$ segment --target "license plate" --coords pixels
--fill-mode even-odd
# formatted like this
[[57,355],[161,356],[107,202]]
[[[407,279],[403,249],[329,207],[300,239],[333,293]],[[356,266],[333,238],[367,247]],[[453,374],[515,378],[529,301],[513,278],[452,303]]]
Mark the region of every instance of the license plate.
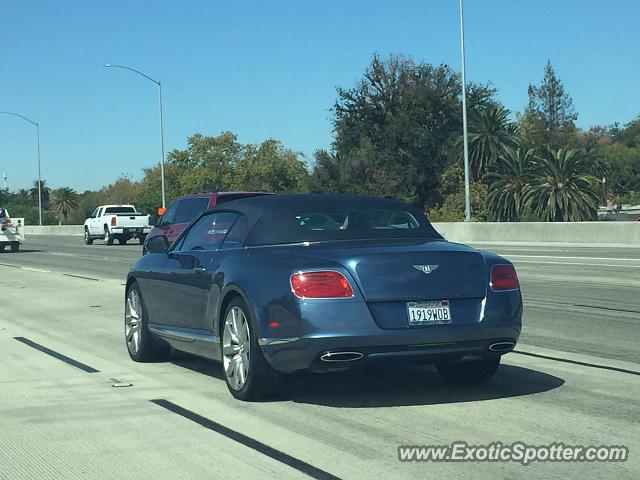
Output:
[[452,323],[449,302],[448,300],[443,300],[441,301],[415,302],[407,302],[407,307],[408,321],[409,325],[433,325],[448,324]]

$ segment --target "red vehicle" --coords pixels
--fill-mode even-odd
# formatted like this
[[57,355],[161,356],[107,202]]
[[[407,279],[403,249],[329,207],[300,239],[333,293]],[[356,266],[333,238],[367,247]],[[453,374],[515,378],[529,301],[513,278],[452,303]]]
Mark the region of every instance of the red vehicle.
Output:
[[166,210],[159,219],[158,223],[147,236],[143,248],[143,255],[147,253],[146,245],[149,240],[154,237],[160,235],[167,236],[170,246],[190,223],[204,211],[219,204],[237,199],[262,195],[271,195],[267,192],[199,192],[180,197],[173,202]]

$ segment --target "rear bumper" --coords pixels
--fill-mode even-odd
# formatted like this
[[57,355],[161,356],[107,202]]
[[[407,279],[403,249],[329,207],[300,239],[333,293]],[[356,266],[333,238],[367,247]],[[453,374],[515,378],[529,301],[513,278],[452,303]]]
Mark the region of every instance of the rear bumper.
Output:
[[[422,330],[384,331],[379,335],[371,336],[326,336],[318,335],[302,337],[276,338],[260,338],[259,343],[266,358],[276,370],[286,373],[302,370],[321,371],[341,370],[370,362],[432,363],[445,359],[452,359],[470,355],[484,356],[505,353],[491,351],[488,346],[500,342],[512,342],[515,346],[520,334],[520,323],[510,322],[503,325],[482,326],[478,325],[438,328]],[[333,360],[327,353],[334,353],[349,352],[353,359],[347,361]],[[332,358],[339,359],[339,355]]]
[[115,227],[111,229],[111,233],[121,235],[119,234],[142,235],[147,235],[151,231],[151,227]]

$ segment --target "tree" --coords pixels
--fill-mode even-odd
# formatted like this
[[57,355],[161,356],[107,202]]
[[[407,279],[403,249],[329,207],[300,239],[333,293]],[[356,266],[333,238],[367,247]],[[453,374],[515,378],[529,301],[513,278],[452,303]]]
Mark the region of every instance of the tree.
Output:
[[473,178],[477,180],[481,179],[489,167],[495,163],[500,155],[504,154],[507,148],[516,148],[521,140],[518,134],[518,125],[509,120],[510,111],[499,106],[491,106],[483,109],[471,111],[468,133],[470,170]]
[[[458,162],[452,164],[444,171],[439,180],[439,189],[442,200],[439,205],[429,210],[427,214],[430,221],[441,222],[464,221],[465,217],[464,213],[465,205],[464,174],[463,166]],[[482,221],[486,220],[486,213],[485,208],[487,189],[485,185],[478,181],[470,180],[470,195],[471,207],[474,221]]]
[[624,126],[624,128],[620,129],[616,129],[614,136],[614,140],[616,143],[620,143],[630,148],[640,147],[640,116]]
[[134,202],[138,192],[139,184],[133,181],[128,177],[123,175],[117,179],[114,183],[108,185],[100,189],[100,193],[103,199],[102,203],[107,204],[129,204]]
[[[51,190],[50,188],[46,186],[46,180],[42,180],[40,190],[41,192],[42,208],[45,209],[47,208],[49,201]],[[29,199],[32,205],[38,205],[39,199],[38,180],[33,181],[33,187],[28,190]]]
[[[267,140],[258,145],[240,143],[233,132],[224,132],[215,138],[197,133],[187,139],[187,149],[170,151],[165,167],[165,178],[168,203],[180,195],[201,191],[265,190],[279,193],[303,191],[307,189],[308,171],[301,154],[286,148],[278,141],[273,139]],[[161,204],[161,184],[159,167],[145,169],[143,179],[138,183],[122,178],[107,190],[129,195],[135,192],[137,207],[144,212],[153,213]]]
[[499,221],[512,222],[519,221],[526,209],[524,198],[534,177],[535,163],[534,149],[512,148],[508,147],[491,168],[490,172],[485,175],[484,182],[488,184],[488,191],[486,205],[488,217],[492,221]]
[[539,169],[536,173],[536,177],[527,191],[524,200],[534,213],[546,221],[584,221],[596,219],[596,209],[598,202],[598,194],[594,187],[597,181],[593,176],[589,174],[584,159],[576,149],[560,149],[556,151],[549,151],[549,155],[539,159]]
[[306,188],[308,173],[305,162],[300,159],[301,154],[287,149],[278,140],[270,139],[257,146],[251,145],[245,145],[242,158],[235,167],[234,181],[237,190],[264,190],[276,193],[293,192],[300,192]]
[[316,193],[338,193],[346,190],[342,186],[343,181],[341,177],[341,160],[337,155],[320,148],[314,154],[314,158],[315,162],[313,166],[313,171],[308,181],[310,191]]
[[196,133],[187,139],[187,150],[174,150],[169,153],[167,163],[173,167],[173,171],[177,176],[177,186],[179,190],[178,194],[182,194],[205,190],[226,191],[233,190],[235,166],[242,160],[244,146],[238,142],[236,134],[227,131],[216,137],[204,136],[200,133]]
[[[316,165],[311,183],[314,189],[322,189],[325,184],[330,189],[339,188],[341,192],[360,193],[392,196],[410,202],[421,208],[438,200],[437,179],[454,157],[458,157],[454,144],[461,131],[461,88],[459,75],[443,64],[437,67],[424,63],[417,64],[408,57],[390,56],[386,61],[375,55],[360,81],[351,89],[338,88],[338,98],[334,106],[334,129],[333,156],[321,152],[316,155]],[[470,84],[468,97],[471,108],[492,103],[493,89]]]
[[77,208],[79,199],[78,194],[71,187],[63,187],[53,191],[52,193],[51,206],[50,204],[51,210],[63,216],[65,223],[71,211]]
[[548,148],[557,149],[561,147],[574,146],[577,137],[578,131],[574,123],[578,116],[574,109],[571,97],[565,90],[563,85],[549,61],[545,68],[544,77],[540,86],[529,85],[528,90],[529,101],[520,123],[523,135],[530,145],[540,152]]

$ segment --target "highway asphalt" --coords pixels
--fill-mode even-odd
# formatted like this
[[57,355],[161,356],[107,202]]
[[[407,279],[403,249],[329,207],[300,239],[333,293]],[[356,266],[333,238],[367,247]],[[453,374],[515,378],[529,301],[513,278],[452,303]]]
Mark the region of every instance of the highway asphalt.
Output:
[[[520,278],[525,305],[524,326],[521,341],[538,346],[640,363],[640,248],[512,245],[483,244],[473,246],[505,256],[516,264]],[[0,263],[42,270],[47,270],[99,279],[124,280],[132,263],[141,255],[141,246],[134,241],[124,246],[117,245],[107,246],[100,240],[90,246],[84,245],[82,237],[64,236],[31,236],[19,255],[7,253],[0,256]]]
[[[516,263],[525,300],[524,331],[516,353],[506,354],[498,375],[484,386],[454,387],[442,383],[430,367],[392,368],[334,375],[297,375],[289,380],[280,398],[259,404],[234,401],[226,390],[218,364],[180,354],[163,364],[137,364],[129,360],[122,337],[123,281],[130,265],[140,254],[140,245],[85,246],[80,237],[30,236],[21,253],[0,253],[0,462],[0,479],[63,478],[215,478],[231,475],[246,478],[515,478],[640,478],[640,352],[640,248],[587,247],[495,244],[475,246],[503,255]],[[625,463],[537,463],[526,467],[517,463],[399,463],[398,445],[441,445],[456,441],[478,444],[522,442],[532,444],[627,445],[631,456]]]

